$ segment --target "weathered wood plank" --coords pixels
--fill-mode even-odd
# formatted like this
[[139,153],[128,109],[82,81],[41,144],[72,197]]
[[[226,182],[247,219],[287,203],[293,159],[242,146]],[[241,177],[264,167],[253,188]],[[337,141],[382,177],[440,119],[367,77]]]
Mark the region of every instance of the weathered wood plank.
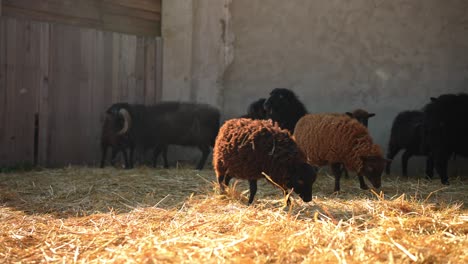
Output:
[[156,37],[156,55],[154,58],[156,64],[155,73],[155,94],[156,94],[155,98],[155,102],[157,102],[161,101],[162,97],[162,79],[163,59],[163,41],[161,37]]
[[155,103],[156,66],[157,49],[154,37],[140,37],[57,24],[41,23],[11,18],[0,18],[0,146],[0,163],[31,162],[34,158],[34,117],[37,112],[39,119],[38,161],[41,166],[58,166],[70,164],[97,164],[100,155],[99,142],[104,112],[112,102],[123,101],[139,103]]
[[7,157],[8,153],[6,147],[6,141],[7,133],[6,120],[7,98],[6,72],[6,66],[7,38],[7,21],[0,18],[0,146],[4,146],[0,148],[0,165],[2,165],[2,161],[6,162]]
[[156,44],[153,39],[146,38],[145,53],[145,97],[144,95],[145,100],[145,104],[149,105],[155,103],[156,94],[155,93],[155,75],[156,63],[155,59],[156,55]]
[[35,115],[37,112],[37,95],[38,91],[37,86],[40,69],[39,45],[40,25],[24,21],[19,21],[1,18],[4,28],[2,38],[5,38],[2,45],[4,54],[2,57],[2,70],[5,81],[2,81],[2,98],[3,102],[2,117],[2,121],[3,131],[0,139],[1,151],[1,163],[12,165],[23,162],[34,163],[34,141]]
[[46,166],[47,162],[49,153],[48,149],[49,149],[51,139],[49,135],[50,126],[49,125],[49,118],[50,114],[49,103],[50,103],[49,98],[49,55],[50,45],[49,40],[50,32],[50,28],[49,24],[45,23],[41,23],[40,46],[40,70],[39,95],[38,110],[39,122],[38,163]]
[[147,1],[137,0],[119,2],[99,0],[82,0],[78,1],[72,0],[3,0],[3,15],[18,18],[61,23],[104,30],[141,35],[156,36],[161,34],[161,25],[160,0]]
[[126,7],[145,10],[150,11],[157,13],[161,13],[161,1],[159,0],[105,0],[102,2],[107,3],[111,3],[116,5],[120,5]]

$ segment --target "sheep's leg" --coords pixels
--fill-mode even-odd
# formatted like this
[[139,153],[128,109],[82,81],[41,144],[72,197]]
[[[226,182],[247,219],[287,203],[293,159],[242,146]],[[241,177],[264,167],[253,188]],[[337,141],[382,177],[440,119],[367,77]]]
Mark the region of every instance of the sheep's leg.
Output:
[[431,179],[433,178],[434,170],[434,163],[433,159],[431,155],[428,155],[427,159],[426,160],[426,178]]
[[409,151],[405,151],[402,156],[402,174],[404,177],[408,177],[407,170],[408,165],[408,161],[409,159],[412,155]]
[[363,176],[358,174],[359,184],[360,182],[360,188],[363,190],[368,190],[369,188],[366,183],[365,184],[364,178]]
[[169,168],[169,166],[167,156],[168,151],[168,147],[167,145],[163,147],[162,152],[163,159],[164,163],[164,168],[167,168],[165,169]]
[[158,146],[157,145],[154,149],[153,154],[153,167],[155,167],[156,169],[157,164],[157,160],[159,155],[164,147]]
[[116,157],[119,151],[119,149],[115,147],[112,147],[111,160],[111,165],[114,166],[115,166]]
[[249,184],[250,194],[248,203],[249,205],[253,203],[254,197],[257,191],[257,181],[255,180],[249,180]]
[[134,146],[130,146],[129,153],[129,168],[133,168],[134,166]]
[[340,190],[340,181],[342,169],[342,164],[340,163],[334,163],[332,164],[331,165],[331,169],[333,174],[335,178],[335,183],[334,192],[339,192]]
[[445,185],[449,185],[448,177],[447,172],[448,162],[448,158],[446,157],[439,157],[434,159],[435,163],[435,168],[441,179],[441,183]]
[[229,183],[232,178],[231,176],[223,174],[218,176],[218,183],[222,194],[223,193],[225,192],[225,186],[229,186]]
[[101,153],[102,151],[101,159],[100,168],[104,168],[105,162],[105,161],[107,154],[108,147],[107,145],[103,145],[102,147],[101,145]]
[[128,158],[127,151],[124,147],[122,150],[123,158],[124,156],[125,169],[130,169],[129,162]]
[[196,168],[198,170],[202,170],[210,152],[210,149],[208,145],[201,145],[199,146],[198,146],[202,153],[202,157],[199,162]]
[[225,174],[220,174],[222,175],[218,175],[218,182],[220,189],[221,193],[224,193],[225,189],[224,186],[225,188],[224,184],[225,185],[224,181],[225,177]]

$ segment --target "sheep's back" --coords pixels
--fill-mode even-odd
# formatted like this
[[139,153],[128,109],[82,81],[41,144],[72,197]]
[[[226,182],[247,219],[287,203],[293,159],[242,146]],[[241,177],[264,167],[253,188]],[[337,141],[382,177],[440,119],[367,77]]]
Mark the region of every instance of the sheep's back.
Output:
[[229,120],[221,127],[218,134],[213,152],[213,165],[217,175],[228,174],[233,177],[241,179],[259,179],[263,177],[262,172],[266,173],[280,184],[285,184],[284,177],[287,177],[287,169],[295,163],[300,162],[305,162],[304,156],[296,144],[287,130],[280,128],[277,124],[273,124],[271,120],[254,120],[241,118]]
[[[354,157],[350,158],[350,156],[357,155],[356,150],[357,146],[368,148],[372,148],[372,141],[369,136],[367,128],[356,120],[345,115],[339,114],[308,114],[298,121],[296,126],[294,136],[298,145],[304,152],[309,163],[321,166],[332,163],[339,162],[348,163],[346,167],[360,167],[359,161],[359,157]],[[350,160],[355,160],[355,162],[350,162]]]

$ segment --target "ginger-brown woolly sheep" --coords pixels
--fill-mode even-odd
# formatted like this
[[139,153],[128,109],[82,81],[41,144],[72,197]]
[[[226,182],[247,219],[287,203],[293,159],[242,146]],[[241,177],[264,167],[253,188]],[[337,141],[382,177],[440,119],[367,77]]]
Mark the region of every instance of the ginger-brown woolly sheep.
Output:
[[216,140],[213,152],[213,164],[221,191],[224,192],[224,185],[227,186],[232,178],[245,179],[249,181],[250,191],[249,204],[252,204],[257,188],[257,180],[263,178],[262,172],[266,173],[271,179],[285,190],[291,187],[306,203],[312,199],[312,185],[316,178],[316,168],[308,164],[303,153],[292,138],[290,133],[286,130],[281,128],[270,120],[255,120],[243,118],[229,120],[221,127]]
[[380,188],[381,184],[381,175],[387,162],[383,157],[381,149],[378,145],[374,144],[368,132],[367,128],[356,120],[346,115],[328,114],[308,114],[299,120],[295,128],[294,137],[298,145],[304,152],[310,164],[319,166],[330,165],[335,178],[335,192],[340,191],[340,180],[342,164],[349,170],[357,172],[359,179],[361,189],[368,189],[363,177],[366,176],[375,188]]

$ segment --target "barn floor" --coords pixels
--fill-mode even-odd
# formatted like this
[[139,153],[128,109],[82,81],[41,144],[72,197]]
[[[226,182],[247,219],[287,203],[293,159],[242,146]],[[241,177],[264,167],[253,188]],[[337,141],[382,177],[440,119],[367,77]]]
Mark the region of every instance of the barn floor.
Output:
[[398,263],[421,262],[468,263],[468,176],[452,177],[450,187],[442,186],[439,180],[430,181],[414,178],[402,180],[394,175],[384,177],[382,192],[361,191],[356,177],[342,181],[342,193],[332,195],[333,179],[322,170],[314,187],[314,200],[306,205],[294,194],[292,207],[284,207],[281,191],[262,180],[253,207],[246,206],[248,188],[245,182],[236,182],[226,195],[217,194],[214,173],[210,168],[201,172],[188,169],[165,170],[142,167],[132,170],[123,170],[111,168],[101,169],[82,167],[69,168],[0,174],[0,263],[37,262],[95,263],[99,262],[160,263],[209,263],[230,262],[255,263],[341,262],[352,263]]

